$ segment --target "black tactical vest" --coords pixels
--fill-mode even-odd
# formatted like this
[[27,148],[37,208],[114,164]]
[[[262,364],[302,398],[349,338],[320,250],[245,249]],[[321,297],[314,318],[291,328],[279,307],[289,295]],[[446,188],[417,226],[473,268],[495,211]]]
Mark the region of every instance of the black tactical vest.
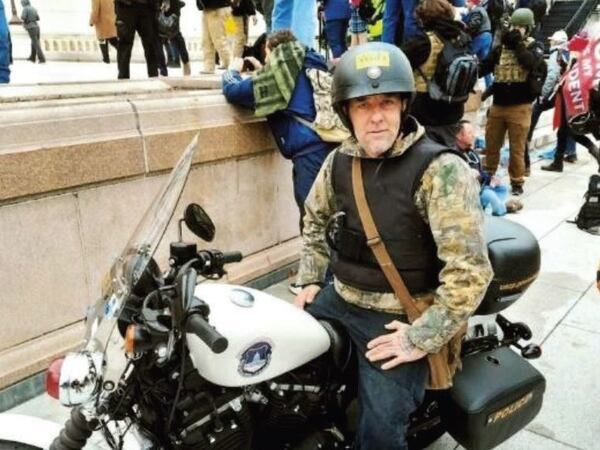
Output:
[[[386,159],[361,159],[366,196],[376,225],[394,264],[398,269],[410,293],[414,295],[434,288],[439,285],[438,275],[442,264],[437,257],[437,248],[428,225],[423,220],[414,204],[414,194],[419,186],[422,175],[432,160],[441,153],[453,151],[424,136],[400,156]],[[337,211],[345,213],[344,222],[337,227],[331,250],[331,267],[334,274],[343,283],[366,291],[383,292],[393,292],[366,241],[354,199],[351,174],[352,157],[341,153],[335,153],[332,169],[332,184],[335,195]]]

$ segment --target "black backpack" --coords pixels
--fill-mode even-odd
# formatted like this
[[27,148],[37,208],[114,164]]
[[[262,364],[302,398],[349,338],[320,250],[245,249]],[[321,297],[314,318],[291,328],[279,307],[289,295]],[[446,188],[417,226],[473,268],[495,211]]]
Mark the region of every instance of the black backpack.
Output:
[[540,95],[547,76],[548,69],[547,68],[547,64],[545,60],[541,60],[528,74],[527,79],[527,83],[530,91],[532,95],[536,97]]
[[[478,79],[478,61],[476,56],[471,52],[470,47],[471,38],[465,33],[461,32],[457,37],[450,40],[441,39],[444,44],[443,48],[439,55],[434,74],[431,80],[426,80],[428,84],[428,93],[433,100],[438,100],[450,103],[464,103],[473,89]],[[426,77],[421,73],[424,78]]]
[[585,200],[574,222],[578,228],[590,233],[598,235],[600,234],[600,175],[595,174],[590,177],[588,189],[584,196]]

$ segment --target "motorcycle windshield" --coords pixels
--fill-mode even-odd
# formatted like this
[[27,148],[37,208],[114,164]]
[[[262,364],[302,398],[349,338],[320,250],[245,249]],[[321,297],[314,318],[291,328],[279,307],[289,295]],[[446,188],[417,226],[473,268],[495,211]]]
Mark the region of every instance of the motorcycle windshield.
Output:
[[115,375],[105,374],[105,378],[114,381],[114,377],[120,377],[125,367],[123,340],[116,326],[117,322],[132,288],[140,277],[154,254],[172,217],[185,185],[198,143],[198,135],[196,134],[173,169],[168,179],[162,187],[142,218],[122,253],[110,269],[103,282],[101,297],[91,310],[87,321],[86,350],[105,352],[105,369]]

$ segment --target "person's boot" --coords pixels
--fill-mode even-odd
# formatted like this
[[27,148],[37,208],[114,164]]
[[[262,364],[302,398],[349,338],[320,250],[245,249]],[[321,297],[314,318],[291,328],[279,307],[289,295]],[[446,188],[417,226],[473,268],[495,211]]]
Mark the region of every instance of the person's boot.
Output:
[[191,67],[189,62],[183,64],[183,75],[186,76],[190,76],[191,74]]
[[511,187],[512,188],[511,191],[512,195],[518,196],[523,194],[524,193],[523,186],[519,184],[512,184]]
[[170,56],[167,62],[167,67],[172,68],[177,68],[181,67],[181,65],[179,59],[174,59],[171,57]]
[[570,163],[575,163],[577,160],[577,155],[575,154],[569,154],[564,157],[564,161]]
[[542,166],[541,169],[545,171],[562,172],[563,170],[563,161],[561,160],[556,160],[556,158],[553,162],[547,165]]
[[100,43],[99,45],[102,55],[102,60],[104,63],[109,64],[110,62],[109,54],[108,43],[106,40],[104,43]]

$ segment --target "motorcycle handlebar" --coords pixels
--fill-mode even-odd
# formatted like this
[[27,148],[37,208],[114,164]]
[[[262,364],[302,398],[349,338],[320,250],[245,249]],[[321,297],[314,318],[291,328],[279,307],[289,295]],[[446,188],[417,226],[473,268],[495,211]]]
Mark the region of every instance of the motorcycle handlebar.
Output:
[[228,342],[226,338],[219,333],[199,314],[193,314],[186,320],[186,332],[194,334],[200,338],[210,349],[213,352],[218,354],[224,352],[228,346]]
[[240,262],[243,258],[243,256],[241,252],[237,251],[232,251],[234,252],[224,252],[222,255],[222,259],[224,264],[227,264],[236,262]]

